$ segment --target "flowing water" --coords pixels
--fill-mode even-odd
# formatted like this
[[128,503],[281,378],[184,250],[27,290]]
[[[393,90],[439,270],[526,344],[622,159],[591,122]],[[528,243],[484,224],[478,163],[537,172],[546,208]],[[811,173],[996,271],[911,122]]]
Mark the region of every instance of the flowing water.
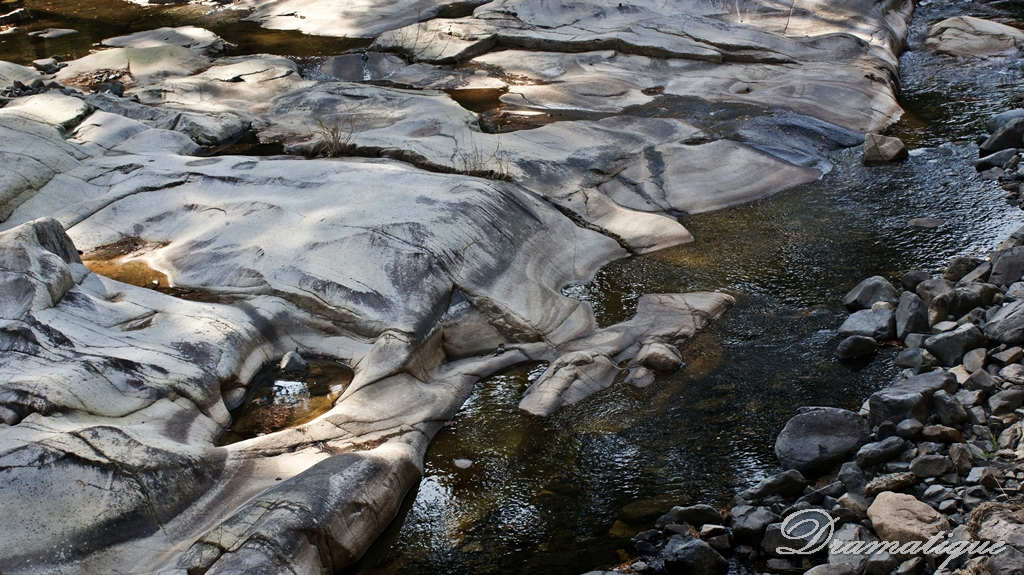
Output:
[[[1021,68],[1001,60],[967,66],[912,50],[903,56],[903,104],[909,113],[890,130],[915,150],[908,162],[865,169],[854,149],[832,157],[835,168],[819,181],[749,205],[679,219],[696,237],[692,244],[608,264],[589,284],[566,287],[565,294],[591,302],[602,326],[628,319],[642,294],[718,289],[737,296],[737,306],[682,348],[686,367],[642,390],[620,384],[542,420],[516,409],[523,389],[543,371],[544,364],[525,364],[480,382],[468,402],[431,445],[421,486],[407,498],[401,514],[361,562],[347,571],[383,575],[525,573],[570,575],[630,561],[634,554],[627,539],[673,505],[707,503],[725,507],[732,495],[779,469],[773,453],[774,437],[799,405],[830,405],[856,409],[864,397],[893,378],[892,348],[883,348],[874,361],[843,365],[832,358],[836,328],[846,315],[837,302],[857,281],[875,274],[894,279],[908,269],[937,270],[954,255],[983,255],[1024,221],[1021,210],[1006,204],[998,185],[978,180],[969,161],[978,154],[974,141],[989,114],[1007,107]],[[81,57],[103,38],[166,25],[191,24],[208,28],[240,46],[236,53],[269,52],[305,58],[337,54],[367,44],[360,40],[341,40],[261,29],[233,11],[190,6],[141,7],[116,0],[27,0],[36,19],[17,33],[0,36],[0,58],[22,63],[44,56]],[[268,372],[236,416],[263,404],[328,401],[349,374],[319,372],[299,386]],[[918,9],[912,44],[918,41],[926,23],[953,13],[952,4]],[[75,28],[79,33],[49,41],[31,38],[25,32],[50,27]],[[946,222],[934,231],[908,227],[909,218],[940,217]],[[230,437],[225,442],[265,431],[262,420]],[[481,94],[466,106],[486,106],[493,94]],[[143,285],[162,280],[131,269]],[[759,567],[733,564],[735,574]],[[473,462],[467,469],[456,465],[456,458]]]
[[[682,348],[686,367],[642,390],[620,384],[543,420],[515,409],[523,389],[543,371],[543,365],[524,365],[482,381],[451,425],[440,432],[428,454],[425,477],[390,530],[350,573],[393,575],[522,573],[573,574],[629,562],[636,556],[628,540],[672,506],[705,503],[726,507],[735,493],[780,470],[773,454],[774,438],[799,405],[827,405],[858,409],[865,397],[892,379],[895,348],[883,348],[875,361],[844,365],[833,358],[835,330],[847,314],[837,302],[859,280],[875,274],[895,280],[908,269],[938,270],[955,255],[984,255],[1024,222],[1024,213],[1005,202],[997,184],[978,180],[970,161],[978,155],[974,142],[989,115],[1008,107],[1016,77],[1003,61],[954,70],[951,61],[912,50],[902,57],[904,118],[889,130],[915,150],[905,163],[871,168],[861,167],[856,150],[837,154],[834,170],[819,181],[749,205],[679,219],[695,236],[693,244],[608,264],[590,284],[568,287],[564,293],[592,302],[602,326],[629,319],[641,294],[719,289],[737,296],[737,306]],[[935,8],[918,11],[915,43],[928,22],[947,16],[952,8]],[[937,230],[908,227],[908,219],[927,216],[946,220]],[[732,562],[732,573],[751,573],[764,567]],[[455,465],[455,458],[474,462],[467,470]]]

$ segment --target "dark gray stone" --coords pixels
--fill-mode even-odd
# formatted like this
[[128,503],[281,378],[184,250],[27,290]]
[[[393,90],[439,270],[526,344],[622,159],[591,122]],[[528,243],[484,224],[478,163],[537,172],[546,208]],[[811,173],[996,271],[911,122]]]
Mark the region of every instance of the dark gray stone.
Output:
[[1024,403],[1024,390],[1014,389],[1010,389],[996,394],[989,398],[988,403],[992,415],[1001,415],[1011,413],[1018,408]]
[[775,450],[778,459],[784,468],[797,470],[804,474],[814,471],[822,470],[845,459],[868,441],[869,431],[863,419],[857,414],[846,410],[827,407],[805,412],[790,419],[777,438]]
[[869,443],[860,448],[856,455],[856,462],[862,468],[867,469],[881,463],[897,458],[906,448],[906,443],[901,437],[891,437],[878,442]]
[[995,299],[996,295],[1000,293],[1000,289],[996,286],[988,283],[976,282],[972,282],[955,288],[949,308],[950,313],[956,317],[961,317],[976,308],[981,307],[986,307],[992,305]]
[[854,462],[847,462],[841,466],[838,478],[843,484],[848,493],[856,495],[863,495],[863,491],[867,483],[867,478],[863,470]]
[[840,342],[835,351],[835,357],[841,360],[853,359],[869,355],[876,351],[878,345],[876,341],[870,337],[855,335],[845,338]]
[[715,549],[703,541],[686,535],[674,535],[666,544],[662,554],[664,561],[664,570],[669,575],[719,575],[728,572],[728,561],[721,556]]
[[884,278],[880,276],[873,276],[862,281],[842,299],[842,303],[851,311],[870,309],[873,304],[880,301],[884,301],[896,304],[897,294],[895,288]]
[[986,261],[982,263],[958,281],[956,285],[960,286],[973,282],[984,282],[988,281],[989,276],[991,269],[991,263]]
[[279,368],[282,372],[289,373],[299,373],[308,370],[309,366],[307,362],[295,351],[290,351],[283,356],[279,364]]
[[953,396],[942,390],[938,390],[932,395],[933,406],[935,411],[943,425],[948,426],[953,426],[961,424],[967,420],[966,408]]
[[969,373],[973,373],[978,370],[984,368],[987,357],[987,350],[984,348],[978,348],[965,353],[963,363],[964,369]]
[[740,497],[749,501],[754,501],[762,499],[771,495],[793,496],[802,492],[807,485],[807,481],[799,471],[793,469],[777,474],[764,479],[752,488],[740,493]]
[[921,282],[915,289],[915,293],[923,300],[925,304],[930,306],[933,299],[944,294],[952,294],[954,287],[953,283],[943,278],[934,278]]
[[897,426],[897,436],[907,440],[912,440],[919,436],[922,432],[924,425],[916,419],[909,418],[901,421]]
[[838,336],[845,337],[858,335],[871,338],[877,341],[885,341],[895,338],[896,325],[893,311],[885,309],[871,309],[857,311],[847,318],[838,329]]
[[944,366],[951,367],[958,365],[967,351],[985,346],[987,342],[981,331],[975,325],[967,323],[951,331],[933,336],[925,340],[925,346]]
[[914,291],[921,282],[928,280],[933,277],[927,272],[919,270],[912,270],[902,275],[900,281],[905,290]]
[[904,340],[909,333],[929,333],[930,329],[928,318],[927,306],[920,297],[913,293],[906,291],[901,294],[895,314],[896,330],[897,339]]
[[1012,118],[997,128],[979,147],[979,155],[988,156],[996,152],[1014,149],[1022,145],[1022,135],[1024,135],[1024,118]]
[[938,360],[927,350],[920,348],[908,348],[901,351],[894,360],[894,366],[906,368],[920,368],[931,367],[937,364]]
[[1020,362],[1021,359],[1024,359],[1024,351],[1021,347],[1015,346],[1008,349],[990,355],[989,357],[992,362],[997,365],[1003,367]]
[[955,375],[945,371],[937,370],[928,373],[912,376],[900,381],[894,382],[888,389],[894,389],[902,391],[916,392],[920,392],[929,397],[936,391],[943,388],[947,393],[955,393],[959,386]]
[[913,347],[924,348],[924,340],[932,334],[911,334],[907,335],[905,339],[905,343],[907,347]]
[[[791,537],[784,535],[782,531],[782,523],[773,523],[767,527],[761,543],[762,550],[768,555],[778,557],[787,556],[778,552],[780,547],[797,549],[802,548],[812,541],[815,535],[815,530],[816,526],[811,522],[807,522],[788,533]],[[827,552],[827,545],[822,551]],[[826,512],[822,510],[823,517]]]
[[899,423],[907,419],[914,419],[918,421],[925,421],[928,416],[928,397],[923,393],[911,391],[902,391],[897,389],[887,388],[872,394],[869,398],[870,419],[873,423],[888,420]]
[[919,478],[938,477],[944,475],[953,469],[952,461],[946,456],[940,455],[921,455],[910,462],[910,471]]
[[986,121],[986,129],[987,133],[992,134],[1003,126],[1012,119],[1024,117],[1024,109],[1012,109],[994,115]]
[[[711,524],[718,525],[722,523],[722,519],[717,509],[708,505],[701,504],[686,507],[676,506],[671,509],[668,514],[671,518],[671,523],[688,523],[693,525],[698,528],[706,524]],[[669,520],[664,522],[668,524]]]
[[980,265],[983,261],[976,258],[963,256],[959,256],[953,258],[948,265],[942,277],[953,282],[957,282]]
[[981,391],[987,394],[992,393],[996,388],[998,383],[986,370],[980,369],[971,374],[971,375],[964,383],[964,388]]
[[744,506],[733,507],[731,511],[732,519],[732,530],[734,539],[740,544],[759,545],[769,524],[780,521],[780,517],[765,507]]
[[1016,345],[1024,342],[1024,300],[1019,300],[1012,303],[1002,306],[988,322],[983,326],[983,334],[990,340],[1011,345]]
[[957,474],[963,476],[970,472],[973,466],[973,458],[969,448],[964,444],[952,444],[949,449],[949,456]]
[[988,558],[987,571],[990,575],[1024,575],[1024,553],[1013,547],[1008,546],[1002,551]]
[[996,167],[1002,167],[1008,161],[1016,155],[1016,147],[1022,144],[1019,140],[1013,147],[994,152],[978,159],[974,160],[973,164],[976,170],[980,172]]
[[1007,286],[1013,283],[1021,280],[1022,275],[1024,275],[1024,246],[1021,246],[998,252],[997,251],[992,261],[992,270],[989,277],[989,282],[998,286]]

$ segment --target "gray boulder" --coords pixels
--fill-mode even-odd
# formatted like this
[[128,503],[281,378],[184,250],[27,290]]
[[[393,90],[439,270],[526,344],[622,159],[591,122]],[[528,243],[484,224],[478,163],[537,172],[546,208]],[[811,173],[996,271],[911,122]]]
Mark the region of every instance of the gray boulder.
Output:
[[753,487],[740,493],[739,497],[748,501],[756,501],[772,495],[792,496],[801,493],[808,483],[799,471],[792,469],[785,472],[774,475],[764,479]]
[[1007,286],[1013,283],[1021,280],[1022,275],[1024,275],[1024,246],[1020,246],[997,252],[994,256],[992,262],[992,269],[989,278],[989,282],[998,286]]
[[894,366],[906,368],[924,368],[931,367],[937,364],[938,360],[929,352],[922,348],[908,348],[899,352],[894,360]]
[[842,340],[837,347],[834,355],[841,360],[853,359],[869,355],[876,351],[878,344],[873,338],[859,335],[853,335]]
[[[774,523],[769,525],[761,542],[761,550],[769,556],[778,557],[786,557],[787,555],[780,552],[780,548],[788,548],[799,549],[813,543],[816,533],[817,527],[811,520],[795,527],[791,532],[783,534],[782,523]],[[825,510],[819,510],[824,521]]]
[[923,393],[890,388],[886,388],[872,394],[869,398],[870,415],[872,423],[877,423],[887,420],[898,423],[908,419],[923,421],[928,418],[928,399]]
[[906,291],[901,294],[895,314],[896,337],[903,341],[909,333],[929,333],[929,326],[927,306],[921,298],[913,293]]
[[744,505],[733,507],[731,511],[732,521],[731,527],[734,539],[739,544],[758,545],[763,537],[767,526],[780,520],[779,516],[765,507]]
[[1016,389],[1010,389],[996,394],[989,398],[988,405],[993,415],[1001,415],[1011,413],[1024,404],[1024,390]]
[[984,368],[987,357],[987,349],[983,348],[977,348],[964,354],[963,365],[965,370],[970,374]]
[[961,424],[966,421],[968,417],[965,408],[955,396],[949,394],[943,390],[938,390],[933,394],[932,399],[935,411],[943,425],[948,426],[953,426]]
[[1017,148],[1022,146],[1022,136],[1024,136],[1024,118],[1013,118],[1008,121],[996,129],[979,147],[979,154],[983,156],[987,156],[1000,151],[1004,151]]
[[797,470],[804,474],[814,471],[821,470],[844,460],[868,441],[869,431],[863,419],[853,412],[841,409],[828,407],[810,410],[791,418],[777,438],[775,445],[776,456],[784,468]]
[[1000,293],[1000,289],[996,286],[988,283],[978,282],[971,282],[955,288],[949,308],[949,312],[956,317],[960,317],[979,307],[986,307],[992,305],[996,295]]
[[860,448],[857,453],[856,458],[857,463],[861,468],[866,469],[878,464],[894,459],[902,453],[906,446],[906,442],[898,436],[894,436],[878,442],[869,443]]
[[1011,345],[1024,344],[1024,300],[1019,300],[1003,306],[983,325],[983,335],[990,340]]
[[1024,118],[1024,109],[1012,109],[994,115],[987,120],[985,125],[987,133],[992,134],[1011,120],[1018,118]]
[[923,300],[926,305],[930,305],[933,299],[947,293],[952,293],[954,289],[954,283],[942,278],[934,278],[923,281],[916,286],[915,291],[919,297]]
[[712,547],[699,539],[685,535],[676,535],[669,539],[662,553],[664,560],[664,570],[669,575],[719,575],[728,572],[728,562]]
[[670,518],[672,523],[688,523],[698,528],[706,524],[718,525],[722,523],[721,517],[717,509],[708,505],[701,504],[686,507],[676,506],[670,510],[665,521],[658,520],[668,525],[667,519]]
[[842,302],[850,311],[870,309],[874,303],[881,301],[897,303],[897,294],[895,289],[888,280],[880,276],[873,276],[862,281],[843,297]]
[[891,340],[896,334],[896,325],[893,311],[886,309],[867,309],[854,312],[845,320],[838,330],[838,334],[842,337],[846,337],[858,335],[871,338],[880,341]]
[[988,372],[983,369],[979,369],[971,374],[964,383],[964,387],[968,389],[977,390],[987,394],[996,389],[998,382]]
[[909,155],[908,150],[901,140],[897,138],[868,133],[865,136],[865,140],[863,146],[863,162],[867,165],[884,163],[902,160],[905,160]]
[[[990,169],[994,167],[1001,167],[1017,153],[1016,145],[1014,147],[995,152],[978,159],[972,163],[977,171],[982,171]],[[1018,140],[1017,145],[1021,145]]]
[[937,477],[944,475],[953,469],[953,465],[949,457],[941,455],[923,455],[917,457],[911,461],[910,470],[914,475],[920,478]]
[[905,290],[913,291],[922,282],[931,279],[932,275],[927,272],[920,270],[912,270],[903,274],[900,279],[901,284]]
[[977,268],[983,262],[980,259],[966,256],[957,256],[952,259],[948,265],[943,275],[943,278],[954,282],[958,282],[969,273]]
[[974,324],[967,323],[952,331],[935,335],[925,340],[925,348],[945,366],[952,367],[960,364],[966,352],[986,345],[986,340],[983,334]]

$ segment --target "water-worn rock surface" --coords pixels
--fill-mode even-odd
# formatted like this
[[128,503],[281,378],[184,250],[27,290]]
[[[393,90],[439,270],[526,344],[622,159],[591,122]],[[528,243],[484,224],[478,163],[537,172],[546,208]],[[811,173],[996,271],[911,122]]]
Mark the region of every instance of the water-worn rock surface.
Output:
[[[0,449],[1,505],[13,518],[0,545],[4,572],[76,571],[315,572],[337,570],[355,561],[396,514],[405,493],[419,480],[427,445],[484,376],[528,360],[548,363],[519,399],[522,410],[544,416],[614,385],[646,386],[684,363],[678,346],[734,303],[725,293],[650,294],[639,300],[634,318],[599,327],[590,304],[565,295],[563,287],[588,283],[607,261],[693,241],[674,216],[725,208],[815,180],[834,167],[830,152],[861,144],[863,132],[880,130],[897,119],[897,69],[910,3],[819,4],[802,10],[766,2],[750,7],[758,18],[709,5],[490,3],[463,17],[448,18],[471,5],[428,4],[387,14],[371,3],[346,3],[343,10],[287,1],[252,3],[254,18],[271,27],[376,39],[373,47],[405,57],[366,82],[314,80],[291,59],[270,55],[230,56],[230,44],[198,28],[164,29],[106,40],[106,48],[43,74],[10,65],[1,78],[20,98],[0,110],[4,173],[0,178],[0,244],[4,272]],[[327,413],[293,427],[217,447],[251,376],[294,350],[347,363],[355,375]],[[227,146],[246,133],[292,156],[201,156],[201,147]],[[711,546],[683,537],[668,564],[725,566]],[[458,88],[500,91],[497,107],[477,114],[452,97]],[[665,104],[683,112],[648,114]]]

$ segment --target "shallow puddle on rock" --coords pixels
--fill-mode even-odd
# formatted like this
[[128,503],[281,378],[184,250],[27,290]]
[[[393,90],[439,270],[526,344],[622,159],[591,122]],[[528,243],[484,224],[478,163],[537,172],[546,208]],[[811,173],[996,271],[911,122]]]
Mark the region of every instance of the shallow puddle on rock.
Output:
[[455,89],[443,90],[461,106],[470,111],[478,113],[494,110],[503,107],[500,97],[507,92],[507,88],[500,89],[494,88],[485,88],[481,89]]
[[241,404],[230,412],[232,416],[232,425],[221,437],[219,445],[226,445],[299,425],[305,423],[330,410],[334,403],[352,380],[353,374],[352,369],[338,361],[320,358],[306,358],[310,368],[305,373],[283,373],[275,363],[264,368],[254,377]]
[[133,255],[152,250],[162,246],[137,237],[126,237],[112,243],[100,246],[80,256],[85,266],[95,273],[127,284],[154,289],[170,287],[168,275],[153,269],[147,262],[137,259],[131,259]]
[[[143,6],[122,0],[26,0],[20,4],[3,4],[12,10],[20,5],[28,8],[32,15],[32,20],[18,25],[19,31],[0,35],[0,59],[26,65],[35,59],[53,57],[63,60],[80,58],[95,50],[103,39],[166,26],[192,25],[208,29],[237,46],[232,55],[264,53],[298,57],[339,54],[349,50],[369,46],[370,40],[307,35],[296,31],[272,30],[264,29],[256,22],[242,20],[249,12],[199,5]],[[31,37],[28,33],[49,28],[73,29],[77,33],[50,39]]]
[[149,263],[141,259],[135,259],[143,253],[167,245],[150,242],[138,237],[127,237],[112,243],[100,246],[89,252],[81,255],[82,262],[92,272],[126,284],[154,290],[181,299],[209,303],[228,303],[235,301],[235,297],[228,294],[223,294],[201,289],[170,285],[170,278],[165,274],[151,267]]

